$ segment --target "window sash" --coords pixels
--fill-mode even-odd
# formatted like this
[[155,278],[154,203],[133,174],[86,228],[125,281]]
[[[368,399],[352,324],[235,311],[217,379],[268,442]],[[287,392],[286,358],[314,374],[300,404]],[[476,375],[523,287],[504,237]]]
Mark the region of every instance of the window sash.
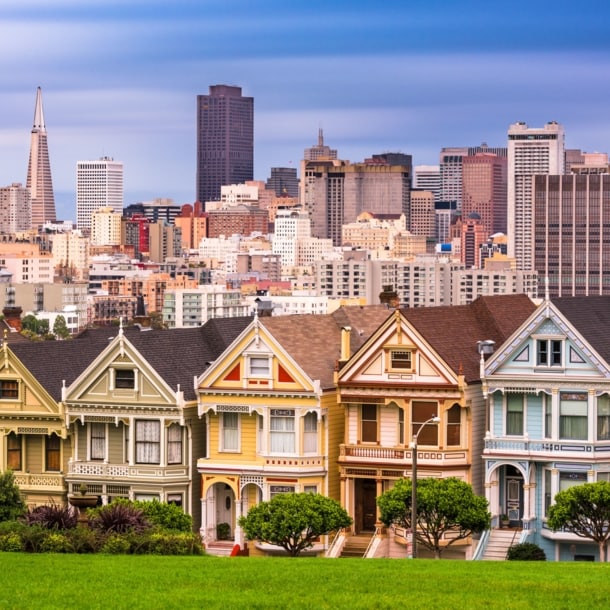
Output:
[[14,399],[18,398],[18,382],[15,380],[2,380],[0,383],[0,399]]
[[515,435],[519,436],[523,435],[524,421],[524,396],[521,394],[507,394],[506,430],[507,435]]
[[11,432],[7,437],[7,467],[14,471],[18,471],[22,470],[22,436]]
[[171,424],[167,430],[167,442],[168,464],[182,464],[182,427],[178,424]]
[[270,419],[270,448],[272,453],[295,453],[295,419],[294,415],[281,416],[277,415],[272,415]]
[[160,422],[152,420],[136,420],[135,431],[136,463],[160,464]]
[[418,434],[417,441],[418,445],[438,446],[438,424],[430,423],[422,427],[424,423],[433,417],[438,415],[439,410],[437,402],[421,401],[412,401],[412,427],[411,438]]
[[303,419],[304,431],[304,445],[303,449],[304,453],[317,453],[317,426],[318,422],[316,413],[307,413]]
[[391,353],[391,369],[412,370],[412,355],[411,351],[403,350],[392,350]]
[[361,438],[362,442],[377,442],[377,406],[373,404],[363,404],[361,407]]
[[114,369],[115,379],[115,389],[135,389],[135,371],[132,369],[118,369]]
[[251,376],[265,377],[269,376],[270,372],[270,359],[267,357],[253,357],[255,356],[249,358],[249,368]]
[[597,398],[597,440],[610,440],[610,396],[605,394]]
[[227,451],[238,451],[239,447],[239,413],[226,413],[222,413],[222,450]]
[[46,445],[45,449],[46,467],[47,471],[61,471],[61,439],[54,434],[46,437]]
[[588,436],[588,404],[587,400],[578,400],[560,399],[560,438],[572,440],[587,440]]
[[461,409],[459,405],[455,403],[447,412],[447,446],[459,446],[461,443]]
[[90,460],[104,460],[106,456],[106,424],[102,423],[90,423]]

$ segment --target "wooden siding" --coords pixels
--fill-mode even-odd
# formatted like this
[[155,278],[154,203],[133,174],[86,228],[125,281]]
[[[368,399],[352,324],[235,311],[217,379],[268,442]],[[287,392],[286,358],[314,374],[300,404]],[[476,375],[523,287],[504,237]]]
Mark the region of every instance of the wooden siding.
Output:
[[38,435],[29,435],[25,437],[25,453],[22,460],[23,470],[28,470],[33,473],[40,473],[44,472],[44,443],[45,437]]
[[481,496],[485,495],[484,487],[483,452],[485,432],[486,410],[486,404],[482,394],[480,383],[466,387],[465,398],[466,402],[469,406],[470,422],[467,422],[466,418],[462,417],[462,425],[466,427],[466,437],[462,432],[462,437],[470,457],[471,470],[470,477],[464,480],[472,485],[474,493]]
[[[327,417],[322,421],[322,426],[326,425],[328,438],[328,447],[322,446],[320,454],[324,455],[323,451],[326,450],[328,458],[326,464],[327,472],[326,476],[327,480],[324,485],[319,488],[319,492],[327,495],[335,500],[340,501],[340,485],[339,470],[337,466],[340,446],[344,441],[345,432],[344,427],[345,416],[344,407],[336,403],[336,396],[334,392],[333,393],[324,395],[322,401],[322,406],[327,408]],[[327,433],[322,429],[322,443]]]
[[[125,426],[121,421],[118,427],[113,424],[108,424],[107,429],[108,462],[113,463],[122,464],[128,461],[125,452],[124,430]],[[132,434],[135,434],[135,430],[131,430]]]

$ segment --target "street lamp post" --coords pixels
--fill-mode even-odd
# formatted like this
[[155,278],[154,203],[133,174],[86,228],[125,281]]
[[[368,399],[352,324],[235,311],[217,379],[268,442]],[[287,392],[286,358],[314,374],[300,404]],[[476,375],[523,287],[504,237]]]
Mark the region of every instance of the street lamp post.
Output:
[[423,423],[422,423],[417,432],[413,435],[411,444],[412,452],[412,486],[411,509],[411,528],[412,550],[412,557],[413,559],[417,558],[417,543],[416,539],[417,521],[417,441],[420,433],[427,424],[434,424],[436,425],[440,423],[440,417],[435,415]]

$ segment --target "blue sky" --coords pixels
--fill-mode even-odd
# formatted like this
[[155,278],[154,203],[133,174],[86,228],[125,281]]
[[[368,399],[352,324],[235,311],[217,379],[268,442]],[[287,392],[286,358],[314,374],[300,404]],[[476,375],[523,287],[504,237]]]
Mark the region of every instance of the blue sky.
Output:
[[567,147],[606,152],[610,149],[610,2],[594,0],[581,4],[563,0],[516,0],[511,3],[473,0],[350,0],[281,0],[1,0],[0,11],[0,185],[25,181],[36,88],[41,85],[59,217],[75,219],[74,190],[76,161],[108,155],[125,163],[125,204],[157,197],[173,197],[177,203],[193,202],[195,189],[195,156],[196,94],[208,93],[209,85],[225,83],[241,86],[244,94],[255,97],[255,178],[266,179],[272,166],[297,166],[305,148],[316,143],[318,128],[323,127],[326,143],[339,151],[339,157],[357,162],[378,152],[397,151],[413,155],[414,164],[434,164],[442,146],[505,145],[508,125],[519,120],[538,127],[553,119],[565,125]]

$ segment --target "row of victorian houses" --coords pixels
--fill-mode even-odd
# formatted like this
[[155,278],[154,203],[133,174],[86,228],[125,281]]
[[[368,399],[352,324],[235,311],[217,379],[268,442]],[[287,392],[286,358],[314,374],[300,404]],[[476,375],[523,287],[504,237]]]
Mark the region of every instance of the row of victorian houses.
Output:
[[[557,492],[571,485],[610,478],[610,297],[548,299],[537,305],[523,294],[480,298],[468,306],[392,310],[386,306],[343,307],[328,315],[315,315],[213,319],[196,329],[146,330],[137,326],[87,330],[69,341],[31,342],[6,331],[0,354],[0,470],[11,469],[28,505],[63,503],[84,484],[104,504],[119,496],[176,503],[190,514],[206,545],[215,542],[218,524],[228,524],[232,541],[253,553],[267,552],[263,545],[247,543],[237,521],[254,505],[279,493],[318,492],[339,500],[353,518],[352,534],[380,531],[376,498],[401,477],[412,476],[411,439],[417,434],[418,477],[459,477],[488,499],[494,528],[505,513],[514,528],[544,548],[550,560],[597,557],[596,546],[567,532],[554,532],[546,527],[546,513]],[[422,425],[436,415],[439,425]],[[321,551],[330,541],[320,540]]]

